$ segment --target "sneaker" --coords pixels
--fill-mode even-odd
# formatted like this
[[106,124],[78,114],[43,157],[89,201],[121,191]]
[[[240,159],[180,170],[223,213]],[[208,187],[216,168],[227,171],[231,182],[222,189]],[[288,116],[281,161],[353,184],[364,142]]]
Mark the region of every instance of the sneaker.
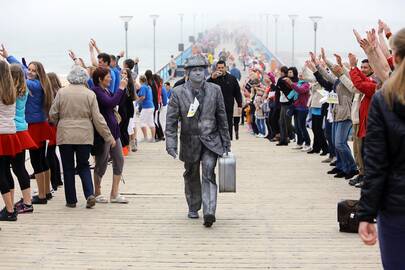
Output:
[[306,146],[308,145],[304,146],[301,150],[303,152],[308,152],[312,150],[312,147],[310,146]]
[[89,209],[94,207],[96,203],[96,199],[94,195],[90,195],[87,199],[86,208],[88,208]]
[[347,173],[345,179],[347,180],[351,179],[355,176],[359,174],[359,172],[360,171],[357,170]]
[[113,203],[126,204],[130,202],[123,196],[119,194],[114,198],[110,198],[110,203]]
[[313,149],[312,149],[306,153],[311,154],[317,154],[321,152]]
[[32,204],[47,204],[47,201],[49,201],[45,198],[40,198],[38,197],[40,196],[36,195],[32,197]]
[[9,213],[5,206],[0,212],[0,221],[16,221],[18,213],[15,208],[14,211],[15,212]]
[[330,165],[331,166],[336,166],[337,162],[336,160],[335,160],[331,162]]
[[322,161],[322,163],[328,163],[332,162],[333,158],[332,157],[328,157],[328,158]]
[[99,196],[95,197],[96,203],[108,203],[108,202],[107,198],[103,195],[97,195]]
[[132,141],[131,150],[132,152],[136,152],[138,150],[137,141],[138,140],[134,140]]
[[358,183],[362,181],[363,176],[361,175],[356,176],[358,177],[353,178],[348,182],[350,186],[354,186]]
[[52,193],[51,192],[46,194],[46,198],[47,200],[51,200],[53,197]]
[[292,148],[294,150],[299,150],[303,149],[303,146],[301,145],[297,145]]
[[355,187],[358,188],[362,188],[364,184],[364,181],[360,181],[359,183],[355,184]]
[[336,168],[333,169],[327,172],[327,174],[335,174],[343,172],[342,171]]
[[30,205],[24,204],[26,203],[21,203],[23,204],[19,204],[16,208],[16,209],[19,215],[20,214],[29,213],[33,213],[34,209],[32,204]]
[[325,156],[329,154],[329,152],[327,151],[322,151],[320,155],[321,156]]
[[23,199],[22,197],[19,201],[14,204],[14,207],[17,208],[22,204],[23,204]]
[[66,207],[71,208],[76,208],[76,203],[66,203]]

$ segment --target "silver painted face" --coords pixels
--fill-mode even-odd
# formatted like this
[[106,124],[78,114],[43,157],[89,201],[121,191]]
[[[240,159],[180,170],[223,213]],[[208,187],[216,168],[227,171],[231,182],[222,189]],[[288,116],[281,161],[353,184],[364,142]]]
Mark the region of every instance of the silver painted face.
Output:
[[191,69],[189,73],[189,78],[191,82],[196,83],[201,83],[205,78],[205,71],[203,67],[195,67]]

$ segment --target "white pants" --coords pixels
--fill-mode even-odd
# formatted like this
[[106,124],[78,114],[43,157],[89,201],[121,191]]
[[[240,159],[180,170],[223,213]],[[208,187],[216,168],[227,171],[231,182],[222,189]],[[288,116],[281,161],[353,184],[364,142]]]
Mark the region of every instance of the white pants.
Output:
[[140,126],[143,127],[148,127],[153,128],[155,127],[154,118],[154,108],[151,108],[147,109],[143,108],[140,114]]
[[163,129],[163,133],[165,133],[166,123],[167,108],[167,104],[166,106],[162,106],[160,110],[159,120],[162,128]]

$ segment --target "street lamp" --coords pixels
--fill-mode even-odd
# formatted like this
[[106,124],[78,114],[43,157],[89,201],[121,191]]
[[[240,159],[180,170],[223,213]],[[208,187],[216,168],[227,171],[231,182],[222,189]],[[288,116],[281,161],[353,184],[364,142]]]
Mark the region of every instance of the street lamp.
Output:
[[314,52],[316,56],[317,50],[317,34],[318,22],[323,18],[320,16],[310,16],[309,18],[313,21],[314,25]]
[[291,20],[292,24],[292,61],[291,59],[292,65],[294,65],[295,51],[295,47],[294,49],[295,43],[295,21],[298,17],[298,15],[288,15]]
[[279,15],[277,14],[273,14],[273,17],[275,21],[275,55],[278,55],[278,21]]
[[180,23],[181,27],[180,28],[180,43],[183,43],[183,22],[184,14],[182,13],[179,14],[180,18]]
[[193,35],[196,40],[196,16],[198,15],[194,14],[193,15]]
[[154,68],[154,72],[156,72],[156,22],[159,17],[159,15],[154,14],[149,16],[153,19],[153,50],[153,56]]
[[268,30],[269,24],[269,14],[265,14],[266,20],[266,44],[267,50],[269,47],[269,28]]
[[124,22],[125,36],[125,53],[127,60],[128,58],[128,36],[127,36],[129,21],[134,17],[132,16],[120,16],[121,20]]

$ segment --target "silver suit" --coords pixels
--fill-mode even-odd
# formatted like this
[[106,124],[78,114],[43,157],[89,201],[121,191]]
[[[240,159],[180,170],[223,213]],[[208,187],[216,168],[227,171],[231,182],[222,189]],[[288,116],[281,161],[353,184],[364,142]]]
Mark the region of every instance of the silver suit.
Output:
[[[185,170],[184,176],[186,200],[190,211],[197,211],[201,209],[201,202],[203,205],[203,215],[215,215],[217,200],[217,187],[215,177],[215,169],[218,156],[222,156],[225,151],[230,148],[230,140],[224,102],[220,87],[212,83],[203,82],[201,88],[197,91],[192,89],[190,81],[184,84],[174,88],[168,107],[166,129],[166,148],[169,153],[177,153],[178,139],[178,123],[181,122],[180,143],[180,152],[179,159],[184,162]],[[197,113],[192,117],[187,117],[189,109],[196,97],[200,102]],[[200,164],[202,169],[202,186],[200,176]]]

